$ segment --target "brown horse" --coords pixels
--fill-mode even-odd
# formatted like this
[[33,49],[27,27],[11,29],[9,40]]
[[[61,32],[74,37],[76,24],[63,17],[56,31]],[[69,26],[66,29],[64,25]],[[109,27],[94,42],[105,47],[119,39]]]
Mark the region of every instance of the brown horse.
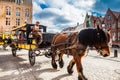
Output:
[[68,54],[69,56],[71,54],[72,55],[69,49],[67,49],[68,47],[76,43],[77,39],[77,36],[78,32],[73,32],[75,33],[59,33],[54,36],[51,45],[52,43],[51,47],[52,57],[52,64],[53,68],[56,68],[57,70],[57,66],[55,61],[56,57],[56,55],[59,55],[59,61],[58,59],[59,63],[59,66],[62,68],[64,64],[62,57],[64,53]]
[[105,57],[110,55],[110,50],[108,45],[110,38],[109,34],[108,33],[108,32],[102,30],[102,29],[96,28],[98,29],[84,29],[82,30],[78,33],[72,33],[69,37],[69,34],[56,34],[53,38],[51,49],[52,53],[52,61],[51,63],[53,68],[57,69],[56,59],[56,55],[59,55],[59,61],[58,59],[60,67],[62,68],[64,64],[62,57],[64,53],[69,54],[67,55],[72,55],[73,57],[73,58],[70,62],[67,68],[68,73],[71,74],[73,73],[73,70],[72,69],[75,63],[76,63],[76,65],[78,73],[78,80],[86,80],[88,79],[84,76],[83,71],[81,59],[85,54],[86,50],[88,46],[93,46],[99,51],[101,55]]

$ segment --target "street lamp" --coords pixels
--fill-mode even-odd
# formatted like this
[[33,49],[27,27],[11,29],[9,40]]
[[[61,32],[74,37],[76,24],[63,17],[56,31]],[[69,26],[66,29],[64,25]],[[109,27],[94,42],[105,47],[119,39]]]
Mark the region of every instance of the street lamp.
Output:
[[102,23],[102,29],[105,30],[106,30],[105,27],[105,23]]

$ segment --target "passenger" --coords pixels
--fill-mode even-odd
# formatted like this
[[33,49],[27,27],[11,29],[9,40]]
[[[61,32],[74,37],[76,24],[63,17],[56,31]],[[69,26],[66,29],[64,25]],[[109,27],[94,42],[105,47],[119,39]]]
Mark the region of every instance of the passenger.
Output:
[[26,40],[26,36],[25,32],[22,32],[22,39],[25,40]]
[[36,43],[39,44],[36,46],[39,46],[42,42],[42,34],[40,29],[39,28],[39,24],[41,24],[37,21],[35,25],[32,27],[32,31],[33,35],[36,39]]
[[20,33],[19,36],[19,40],[22,41],[22,33]]

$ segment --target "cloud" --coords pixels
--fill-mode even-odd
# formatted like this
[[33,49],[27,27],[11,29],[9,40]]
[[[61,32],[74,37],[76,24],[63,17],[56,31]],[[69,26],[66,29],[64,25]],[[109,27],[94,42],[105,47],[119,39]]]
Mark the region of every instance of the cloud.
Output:
[[[47,19],[45,18],[49,19],[47,18],[53,18],[57,16],[58,16],[60,15],[56,13],[59,12],[57,9],[53,8],[47,8],[49,9],[45,9],[38,13],[36,13],[35,12],[34,17],[41,19]],[[56,11],[56,12],[55,13],[55,11]]]
[[83,23],[86,13],[87,12],[91,10],[92,9],[95,2],[95,0],[33,0],[33,22],[36,22],[34,21],[39,20],[41,24],[48,26],[48,33],[49,31],[51,32],[55,32],[59,31],[59,32],[63,29],[69,27],[77,26],[76,25],[78,21],[81,25]]
[[33,15],[42,11],[42,8],[39,6],[40,5],[36,3],[38,2],[33,2]]
[[105,14],[108,8],[113,9],[111,10],[118,11],[119,13],[120,9],[119,4],[120,6],[119,2],[120,4],[120,0],[96,0],[95,4],[93,5],[93,9],[92,10],[96,12],[98,12],[102,14]]
[[64,16],[59,16],[57,17],[53,20],[54,25],[55,24],[66,24],[72,21],[68,19]]
[[96,1],[94,0],[74,0],[76,1],[72,0],[68,0],[69,3],[73,4],[76,8],[83,9],[87,10],[88,11],[92,9],[92,7]]

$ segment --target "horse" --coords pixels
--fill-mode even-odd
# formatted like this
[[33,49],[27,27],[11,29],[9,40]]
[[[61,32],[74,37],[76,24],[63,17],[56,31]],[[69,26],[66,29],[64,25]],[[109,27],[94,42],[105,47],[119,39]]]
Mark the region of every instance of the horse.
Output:
[[[77,36],[78,32],[73,32],[75,33],[59,33],[53,36],[53,38],[51,44],[51,50],[52,60],[52,64],[53,68],[57,69],[57,64],[55,62],[56,54],[59,55],[59,61],[58,59],[59,63],[59,65],[61,68],[65,65],[64,64],[62,57],[64,53],[68,54],[69,53],[70,54],[71,53],[70,50],[65,49],[71,45],[75,44],[76,40],[77,40]],[[60,50],[60,54],[59,52]]]
[[65,54],[72,55],[73,57],[68,66],[67,67],[67,72],[70,74],[74,73],[73,72],[72,67],[73,69],[73,67],[76,62],[76,66],[78,74],[78,80],[86,80],[88,79],[84,76],[83,71],[83,69],[81,60],[82,58],[85,54],[86,50],[88,46],[92,46],[95,47],[96,50],[100,52],[100,54],[104,57],[106,57],[110,55],[110,51],[109,44],[108,44],[110,40],[110,34],[106,31],[103,30],[99,28],[95,28],[97,29],[84,29],[82,30],[78,33],[73,33],[69,38],[69,40],[67,40],[69,34],[60,34],[62,33],[56,34],[53,38],[51,48],[52,58],[51,63],[53,68],[56,69],[57,69],[56,59],[56,55],[59,55],[59,59],[58,59],[60,67],[61,69],[64,65],[64,63],[62,58],[63,54]]

